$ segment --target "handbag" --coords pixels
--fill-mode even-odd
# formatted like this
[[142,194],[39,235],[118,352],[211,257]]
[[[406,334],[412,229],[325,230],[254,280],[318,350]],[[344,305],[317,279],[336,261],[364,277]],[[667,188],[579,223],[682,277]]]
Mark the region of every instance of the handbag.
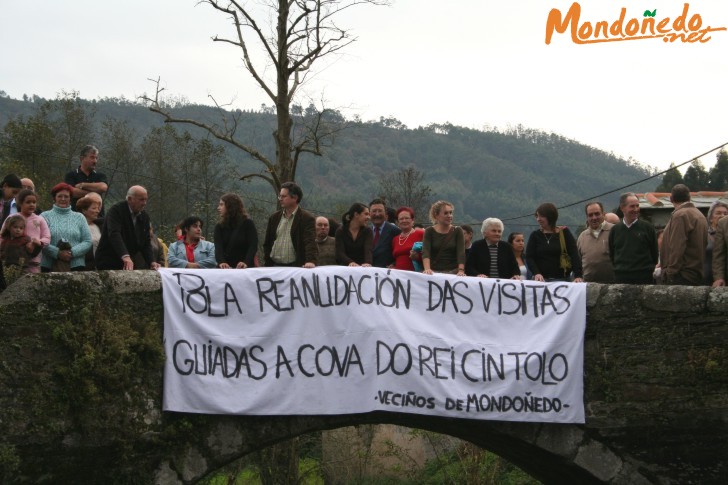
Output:
[[413,244],[412,250],[414,253],[411,258],[415,271],[419,272],[423,272],[422,257],[422,249],[423,245],[422,241],[418,241]]
[[561,249],[560,262],[560,268],[563,269],[565,275],[568,275],[570,273],[572,265],[570,256],[568,254],[566,247],[565,239],[563,230],[559,230],[559,237]]
[[[70,262],[63,261],[59,259],[55,259],[52,263],[52,268],[51,268],[53,272],[67,272],[71,271],[71,267]],[[62,238],[57,242],[57,247],[59,251],[67,250],[71,250],[72,246],[67,240]]]

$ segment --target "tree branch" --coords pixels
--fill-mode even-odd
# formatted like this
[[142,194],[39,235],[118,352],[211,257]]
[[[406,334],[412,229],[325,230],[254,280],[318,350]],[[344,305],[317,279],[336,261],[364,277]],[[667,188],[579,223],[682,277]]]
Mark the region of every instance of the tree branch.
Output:
[[275,190],[279,187],[276,184],[274,179],[261,173],[250,173],[244,175],[240,177],[240,180],[248,180],[252,178],[260,178],[264,180],[270,184]]
[[215,0],[206,0],[212,7],[220,11],[227,13],[232,17],[238,38],[237,42],[217,36],[213,37],[213,42],[222,42],[231,44],[240,47],[243,52],[243,60],[246,68],[260,86],[275,104],[277,98],[273,91],[269,87],[265,81],[258,73],[251,60],[241,27],[249,27],[255,32],[269,56],[277,67],[277,59],[268,41],[265,37],[255,21],[242,6],[235,1],[231,1],[230,4],[234,5],[243,15],[248,23],[241,22],[238,15],[238,11],[223,7]]
[[234,139],[233,135],[237,125],[237,120],[232,130],[225,131],[221,131],[212,125],[192,119],[178,118],[174,116],[167,110],[162,107],[160,103],[160,95],[165,89],[160,86],[160,79],[148,79],[156,84],[156,89],[154,98],[144,95],[139,98],[148,103],[150,111],[163,115],[165,123],[180,123],[189,124],[196,126],[205,130],[217,139],[224,141],[249,154],[254,158],[264,164],[269,172],[274,172],[274,164],[270,160],[257,150]]

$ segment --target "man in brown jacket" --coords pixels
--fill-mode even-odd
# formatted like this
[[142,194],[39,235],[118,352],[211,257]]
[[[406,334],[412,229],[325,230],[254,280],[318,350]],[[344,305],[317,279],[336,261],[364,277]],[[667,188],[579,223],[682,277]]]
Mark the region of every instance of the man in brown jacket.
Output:
[[726,276],[728,272],[728,215],[719,220],[714,237],[713,254],[712,266],[713,274],[713,287],[726,286]]
[[707,220],[702,214],[690,201],[690,190],[685,184],[677,184],[672,189],[670,199],[675,208],[668,223],[664,229],[663,238],[660,254],[661,276],[663,284],[696,286],[702,284],[703,278],[703,267],[708,230]]
[[315,239],[315,217],[311,214],[299,207],[303,194],[301,188],[293,182],[287,182],[282,184],[278,199],[282,208],[269,217],[263,248],[264,252],[264,266],[286,266],[312,268],[317,265],[318,249]]

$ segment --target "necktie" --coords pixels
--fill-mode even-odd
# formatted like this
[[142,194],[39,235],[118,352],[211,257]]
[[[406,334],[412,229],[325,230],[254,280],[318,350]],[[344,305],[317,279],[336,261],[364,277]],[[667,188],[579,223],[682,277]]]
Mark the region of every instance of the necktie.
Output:
[[373,246],[376,246],[380,235],[380,228],[379,226],[375,226],[375,232],[373,240]]

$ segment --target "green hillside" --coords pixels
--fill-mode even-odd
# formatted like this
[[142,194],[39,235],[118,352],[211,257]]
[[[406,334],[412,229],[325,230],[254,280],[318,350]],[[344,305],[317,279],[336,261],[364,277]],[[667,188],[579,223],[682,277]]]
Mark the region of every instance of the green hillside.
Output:
[[[561,206],[635,182],[649,175],[647,169],[559,135],[518,127],[505,132],[476,130],[445,124],[407,129],[391,118],[374,121],[348,120],[335,112],[342,129],[322,158],[303,154],[296,179],[305,190],[304,207],[334,217],[354,201],[367,202],[378,194],[379,180],[411,165],[424,174],[437,199],[446,199],[455,204],[457,223],[477,223],[486,217],[500,217],[506,221],[506,230],[530,231],[534,224],[532,217],[513,219],[533,212],[537,205],[548,200]],[[75,144],[95,143],[101,150],[99,169],[112,178],[110,201],[120,200],[129,184],[140,183],[151,189],[149,211],[155,221],[167,226],[192,211],[212,220],[219,195],[228,189],[242,194],[253,214],[263,215],[275,209],[272,189],[262,182],[239,182],[241,174],[261,171],[261,165],[244,152],[222,144],[194,126],[183,124],[165,127],[162,118],[137,102],[123,99],[84,100],[71,92],[52,101],[35,96],[22,101],[0,96],[0,158],[3,174],[11,170],[27,177],[34,173],[39,190],[50,187],[68,168],[77,164],[70,126],[87,125],[76,134]],[[272,135],[276,117],[267,109],[239,113],[237,138],[272,158],[276,158]],[[176,116],[219,122],[220,113],[213,107],[185,105],[172,109]],[[562,211],[559,222],[574,227],[583,222],[582,204]],[[601,198],[608,208],[615,207],[617,193]],[[650,190],[656,183],[652,181],[630,190]],[[50,127],[47,133],[38,131],[45,123]],[[418,214],[418,220],[426,220],[425,214]]]

